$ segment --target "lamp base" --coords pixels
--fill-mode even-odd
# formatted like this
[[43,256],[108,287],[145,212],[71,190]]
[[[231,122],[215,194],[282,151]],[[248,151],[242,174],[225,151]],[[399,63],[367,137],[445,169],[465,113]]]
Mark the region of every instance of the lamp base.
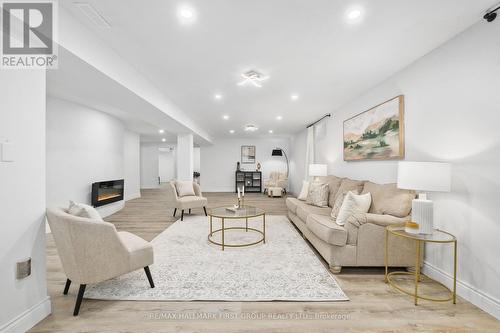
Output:
[[412,201],[412,221],[419,224],[419,234],[433,234],[433,201],[419,198]]

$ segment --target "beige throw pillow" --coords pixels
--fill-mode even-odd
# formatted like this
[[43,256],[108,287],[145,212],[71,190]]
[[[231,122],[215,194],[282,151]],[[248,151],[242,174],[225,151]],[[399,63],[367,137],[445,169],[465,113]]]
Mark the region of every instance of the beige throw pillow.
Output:
[[336,223],[341,226],[345,225],[346,221],[352,215],[359,213],[367,213],[370,208],[371,203],[372,199],[370,193],[359,195],[349,191],[346,195],[343,202],[336,219]]
[[310,183],[307,181],[303,181],[302,188],[299,195],[298,195],[297,199],[303,201],[304,201],[307,199],[309,188]]
[[195,196],[194,188],[193,186],[193,182],[191,181],[176,181],[176,187],[177,193],[179,197],[190,196]]
[[74,201],[70,201],[69,207],[68,209],[68,213],[74,216],[92,219],[92,220],[103,221],[102,218],[96,209],[92,206],[80,203],[75,203]]
[[329,196],[328,184],[324,183],[312,182],[309,185],[309,189],[306,201],[306,203],[316,206],[321,207],[327,207],[328,205],[328,194]]

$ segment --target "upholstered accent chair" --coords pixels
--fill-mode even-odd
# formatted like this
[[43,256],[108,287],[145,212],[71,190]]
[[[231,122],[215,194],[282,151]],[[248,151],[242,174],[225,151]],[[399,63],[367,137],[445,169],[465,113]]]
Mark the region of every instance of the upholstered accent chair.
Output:
[[181,221],[183,221],[184,213],[185,210],[188,210],[189,214],[191,214],[191,210],[195,208],[203,208],[205,216],[207,215],[206,206],[208,202],[207,198],[203,197],[199,183],[193,182],[194,195],[183,196],[179,196],[176,185],[177,181],[171,181],[167,186],[167,208],[174,209],[173,216],[176,217],[177,210],[181,210]]
[[63,294],[67,295],[72,282],[79,284],[79,290],[73,314],[77,317],[87,284],[94,284],[140,269],[144,269],[151,288],[154,288],[154,283],[148,266],[153,264],[153,249],[150,243],[135,235],[128,232],[118,232],[113,224],[107,222],[71,215],[63,208],[48,208],[47,213],[47,218],[67,279]]
[[264,193],[266,193],[270,187],[277,187],[282,188],[284,193],[286,193],[286,189],[288,184],[288,179],[286,174],[287,173],[274,171],[270,173],[269,179],[268,179],[264,181]]

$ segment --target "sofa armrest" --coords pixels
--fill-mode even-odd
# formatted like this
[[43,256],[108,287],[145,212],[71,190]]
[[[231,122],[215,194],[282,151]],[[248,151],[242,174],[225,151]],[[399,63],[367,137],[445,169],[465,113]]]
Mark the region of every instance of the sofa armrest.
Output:
[[359,214],[353,214],[347,219],[347,223],[351,224],[359,228],[363,224],[370,223],[384,227],[391,225],[402,224],[408,221],[410,221],[411,217],[410,215],[402,218],[384,214],[361,213]]

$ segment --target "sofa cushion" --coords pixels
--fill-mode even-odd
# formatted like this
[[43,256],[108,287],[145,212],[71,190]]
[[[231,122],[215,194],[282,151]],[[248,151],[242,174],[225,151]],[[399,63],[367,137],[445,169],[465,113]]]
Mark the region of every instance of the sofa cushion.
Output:
[[297,207],[302,203],[301,201],[296,198],[291,197],[287,197],[285,202],[288,209],[294,214],[296,214]]
[[344,178],[341,183],[335,196],[334,202],[332,206],[331,216],[335,221],[337,217],[340,209],[344,200],[345,195],[350,191],[356,194],[358,194],[362,191],[363,187],[364,181],[352,180],[348,178]]
[[306,199],[306,203],[320,207],[328,207],[328,194],[329,196],[328,184],[324,183],[314,182],[310,182],[309,187],[308,194]]
[[327,215],[327,217],[330,213],[331,209],[330,207],[319,207],[310,205],[303,203],[302,203],[297,207],[296,214],[302,221],[306,222],[308,215],[313,214],[323,215]]
[[412,205],[412,201],[415,197],[415,192],[410,190],[397,189],[396,184],[378,184],[366,181],[362,193],[371,193],[372,199],[372,203],[369,212],[375,214],[386,214],[398,217],[404,217],[410,214]]
[[338,177],[333,175],[323,177],[319,177],[321,182],[323,183],[327,183],[329,187],[329,199],[328,206],[333,208],[336,193],[337,193],[343,178]]
[[328,243],[333,245],[342,246],[346,245],[347,241],[347,233],[346,229],[342,226],[337,225],[331,217],[327,215],[310,214],[307,219],[306,224],[309,230],[322,240]]
[[205,197],[193,196],[185,196],[178,199],[178,207],[176,207],[180,209],[197,208],[202,207],[207,205],[207,200]]

